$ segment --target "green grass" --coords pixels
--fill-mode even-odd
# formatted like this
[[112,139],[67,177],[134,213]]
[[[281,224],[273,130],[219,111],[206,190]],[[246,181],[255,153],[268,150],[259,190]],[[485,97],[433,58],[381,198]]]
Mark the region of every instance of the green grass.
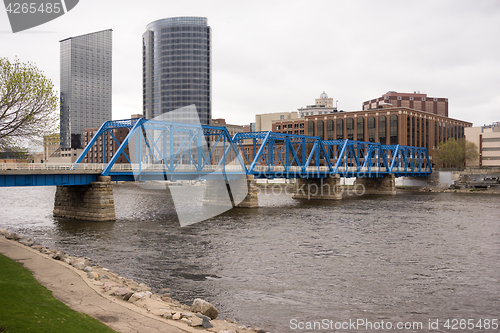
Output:
[[0,254],[0,333],[36,332],[59,333],[98,332],[107,333],[116,332],[101,322],[87,315],[75,311],[53,297],[51,292],[36,281],[31,272],[18,263]]

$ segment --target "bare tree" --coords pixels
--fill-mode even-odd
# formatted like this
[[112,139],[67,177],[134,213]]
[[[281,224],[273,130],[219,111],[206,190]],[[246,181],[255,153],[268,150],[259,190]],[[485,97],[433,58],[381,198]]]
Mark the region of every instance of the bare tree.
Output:
[[40,143],[44,135],[55,133],[58,125],[58,115],[56,111],[58,106],[58,99],[52,83],[33,63],[22,63],[17,59],[12,63],[6,58],[0,58],[0,150],[7,151],[19,150],[20,145],[25,145],[28,141]]

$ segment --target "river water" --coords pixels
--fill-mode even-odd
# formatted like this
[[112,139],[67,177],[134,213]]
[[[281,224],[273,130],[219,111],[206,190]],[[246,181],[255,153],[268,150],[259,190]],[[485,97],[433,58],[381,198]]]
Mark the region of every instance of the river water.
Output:
[[[500,195],[445,193],[400,193],[396,196],[364,197],[352,196],[340,201],[297,201],[286,195],[259,194],[259,209],[234,209],[207,221],[181,228],[165,191],[150,190],[131,186],[117,186],[114,190],[117,222],[91,222],[55,220],[52,215],[55,187],[5,188],[0,189],[0,227],[32,238],[44,246],[61,250],[75,256],[89,256],[95,262],[123,276],[145,283],[154,289],[171,288],[171,297],[189,305],[197,297],[208,300],[219,309],[220,317],[236,319],[240,325],[257,326],[272,332],[306,332],[300,328],[327,320],[332,326],[322,332],[334,331],[334,325],[363,320],[382,329],[381,323],[422,323],[422,328],[415,326],[405,332],[429,331],[429,320],[434,323],[438,320],[438,328],[433,332],[448,332],[444,325],[447,319],[482,321],[500,319]],[[354,332],[367,327],[344,326],[343,332]],[[467,331],[481,331],[478,327]]]

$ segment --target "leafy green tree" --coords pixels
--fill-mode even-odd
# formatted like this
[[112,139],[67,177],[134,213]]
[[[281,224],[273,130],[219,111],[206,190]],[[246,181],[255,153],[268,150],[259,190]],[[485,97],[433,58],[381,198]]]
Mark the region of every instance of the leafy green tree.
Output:
[[0,58],[0,151],[16,151],[21,146],[31,142],[40,143],[44,136],[56,132],[58,121],[58,115],[56,111],[58,107],[58,98],[51,82],[33,63],[22,63],[17,59],[12,62],[5,58]]
[[438,147],[434,149],[434,154],[435,164],[440,167],[451,168],[461,168],[465,167],[466,161],[471,162],[475,160],[479,157],[478,149],[476,145],[472,142],[462,139],[457,140],[453,139],[449,139],[445,142],[441,142]]

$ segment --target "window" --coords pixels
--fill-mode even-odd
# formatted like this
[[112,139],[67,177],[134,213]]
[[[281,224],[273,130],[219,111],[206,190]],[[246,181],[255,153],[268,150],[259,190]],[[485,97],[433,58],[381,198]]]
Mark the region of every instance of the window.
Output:
[[334,140],[334,134],[333,121],[334,120],[331,119],[327,120],[327,139],[330,140]]
[[354,140],[354,119],[352,118],[348,118],[346,122],[347,138],[349,140]]
[[338,119],[336,123],[337,123],[336,125],[337,131],[336,129],[337,135],[337,139],[342,141],[344,133],[343,130],[343,119]]
[[315,126],[314,121],[309,121],[308,124],[308,135],[310,136],[314,136],[315,134],[314,128]]
[[386,144],[386,116],[383,115],[379,117],[379,142],[382,144]]
[[390,144],[393,145],[397,145],[398,143],[398,116],[395,114],[394,114],[390,116]]
[[368,140],[370,142],[375,142],[375,118],[374,116],[370,116],[368,119]]
[[281,126],[280,125],[276,125],[276,129],[279,130],[281,129]]
[[280,120],[284,120],[285,118],[285,116],[284,115],[280,115]]
[[364,141],[364,118],[362,117],[358,117],[357,122],[357,140],[360,141]]
[[317,124],[317,127],[318,135],[322,141],[323,139],[324,141],[324,124],[323,120],[319,120]]
[[408,146],[412,146],[411,126],[411,117],[409,116],[407,116],[407,140],[406,145]]

